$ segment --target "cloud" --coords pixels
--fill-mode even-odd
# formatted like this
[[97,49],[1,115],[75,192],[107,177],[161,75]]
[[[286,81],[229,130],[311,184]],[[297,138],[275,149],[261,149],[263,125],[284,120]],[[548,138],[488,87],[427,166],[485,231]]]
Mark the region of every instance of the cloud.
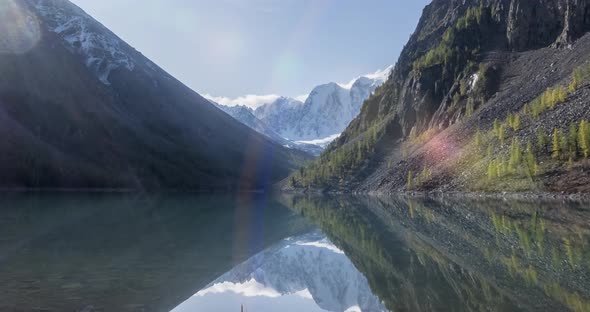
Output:
[[215,284],[208,288],[200,291],[193,297],[202,297],[211,294],[221,294],[230,292],[247,297],[265,297],[276,298],[282,296],[279,292],[272,288],[267,287],[253,279],[250,280],[243,283],[224,282]]
[[[218,104],[231,107],[241,105],[254,109],[273,102],[282,97],[274,94],[264,95],[246,95],[235,98],[215,96],[208,94],[202,94],[205,98]],[[340,86],[346,89],[351,89],[354,83],[361,77],[366,77],[371,79],[380,80],[384,82],[388,77],[394,66],[390,66],[383,70],[379,70],[373,73],[360,76],[346,83],[339,83]],[[304,94],[295,97],[292,99],[305,103],[310,94]]]
[[228,106],[232,106],[243,105],[255,109],[266,104],[271,103],[275,101],[281,97],[278,95],[249,95],[241,96],[236,98],[222,97],[218,97],[207,94],[202,95],[207,99],[215,102],[221,105]]

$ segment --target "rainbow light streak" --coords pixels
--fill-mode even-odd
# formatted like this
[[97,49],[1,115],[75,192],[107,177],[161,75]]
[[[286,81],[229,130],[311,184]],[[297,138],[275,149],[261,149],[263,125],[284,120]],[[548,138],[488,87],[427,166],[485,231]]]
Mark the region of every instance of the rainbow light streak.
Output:
[[242,173],[240,181],[236,213],[234,219],[234,243],[233,250],[234,260],[238,261],[254,251],[260,250],[264,243],[264,215],[267,204],[267,200],[264,194],[268,189],[272,180],[272,168],[274,151],[274,147],[263,140],[256,136],[251,136],[248,141],[245,158],[242,167]]

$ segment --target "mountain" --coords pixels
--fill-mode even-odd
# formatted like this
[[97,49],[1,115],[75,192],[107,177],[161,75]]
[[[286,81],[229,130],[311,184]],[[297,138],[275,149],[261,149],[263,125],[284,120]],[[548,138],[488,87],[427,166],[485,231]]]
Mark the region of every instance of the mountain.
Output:
[[300,174],[295,174],[286,188],[365,192],[430,191],[478,191],[493,192],[512,191],[589,192],[590,167],[586,159],[590,153],[589,101],[590,57],[590,1],[586,0],[473,0],[459,1],[433,0],[424,10],[416,29],[403,50],[388,81],[364,102],[360,114],[318,160]]
[[355,267],[342,251],[329,241],[323,233],[317,231],[305,235],[288,238],[276,245],[258,254],[224,274],[172,311],[199,311],[212,304],[220,310],[229,309],[235,301],[251,310],[265,310],[271,305],[273,311],[293,311],[293,307],[307,311],[361,311],[374,312],[387,311],[378,297],[372,294],[367,280]]
[[214,189],[258,189],[281,179],[308,157],[302,154],[275,144],[263,136],[237,122],[153,63],[79,8],[67,0],[20,0],[1,2],[0,37],[0,128],[2,152],[0,156],[0,188],[74,188],[177,189],[205,190]]
[[392,69],[390,68],[357,78],[346,84],[329,83],[315,87],[304,102],[288,97],[280,97],[259,107],[254,110],[244,105],[229,106],[217,104],[213,99],[208,99],[237,120],[282,145],[301,150],[317,156],[334,140],[359,113],[362,104],[378,87],[384,83]]
[[263,134],[274,142],[280,145],[288,148],[300,150],[308,153],[314,156],[319,156],[323,150],[321,146],[311,144],[297,143],[286,139],[281,136],[254,115],[254,111],[252,109],[242,105],[230,106],[221,105],[210,100],[213,103],[219,108],[240,122],[261,134]]
[[280,98],[274,102],[261,106],[254,111],[255,116],[267,124],[276,132],[287,139],[300,142],[311,142],[339,135],[353,119],[359,114],[363,101],[369,97],[387,78],[391,70],[389,68],[370,75],[360,77],[347,84],[330,83],[318,86],[313,89],[304,103],[288,98]]

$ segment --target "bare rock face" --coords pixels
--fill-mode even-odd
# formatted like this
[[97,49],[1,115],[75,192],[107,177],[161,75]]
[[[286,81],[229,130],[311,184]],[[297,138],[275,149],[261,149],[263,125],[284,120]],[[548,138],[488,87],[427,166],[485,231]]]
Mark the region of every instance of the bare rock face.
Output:
[[510,7],[508,15],[507,36],[510,47],[514,50],[526,50],[531,48],[547,46],[553,42],[555,47],[562,47],[567,45],[578,38],[590,29],[589,11],[590,7],[588,0],[547,0],[543,1],[533,0],[511,0]]
[[[401,138],[408,136],[412,129],[423,130],[429,127],[446,127],[465,114],[467,100],[454,103],[453,99],[461,89],[460,80],[473,82],[478,70],[472,64],[487,63],[495,64],[494,60],[505,52],[530,50],[551,46],[558,48],[566,47],[585,33],[590,30],[590,0],[474,0],[452,1],[434,0],[425,8],[416,30],[402,52],[390,79],[381,93],[365,102],[361,115],[349,128],[353,132],[360,132],[364,126],[379,118],[398,123],[394,128],[402,131],[391,136]],[[473,9],[481,10],[476,25],[468,25],[455,32],[455,36],[449,48],[461,51],[452,55],[451,59],[436,61],[423,68],[415,69],[414,63],[433,49],[441,48],[441,42],[445,32],[454,27]],[[481,91],[483,97],[493,94],[495,85],[488,83]],[[340,143],[345,143],[347,136],[343,136]],[[501,66],[493,69],[497,72],[502,70]],[[451,106],[455,106],[453,111],[449,112]]]
[[[373,187],[377,185],[404,184],[406,178],[398,176],[387,177],[398,180],[379,181],[377,172],[383,163],[406,162],[406,156],[397,155],[400,141],[405,141],[413,134],[420,134],[430,129],[443,130],[456,123],[469,120],[468,116],[474,113],[481,117],[479,108],[489,108],[492,112],[473,122],[482,124],[514,109],[525,101],[515,93],[506,98],[504,87],[524,71],[537,71],[530,78],[541,91],[556,82],[547,80],[548,72],[538,68],[529,68],[535,60],[523,63],[520,72],[513,70],[509,65],[522,55],[530,55],[537,51],[548,55],[568,52],[567,48],[572,47],[572,51],[590,29],[590,0],[433,0],[425,9],[415,31],[404,48],[389,79],[377,93],[365,102],[358,118],[354,120],[328,152],[351,146],[366,136],[371,126],[376,124],[383,129],[382,137],[376,145],[376,152],[358,168],[358,175],[348,181],[339,181],[341,188],[348,188],[352,185],[366,183]],[[558,64],[550,71],[569,75],[572,69],[563,64]],[[488,106],[506,103],[505,107],[495,109]],[[581,62],[582,56],[572,61]]]
[[568,0],[564,20],[564,25],[563,30],[556,42],[556,46],[561,46],[568,45],[573,41],[581,36],[590,29],[590,4],[588,0]]

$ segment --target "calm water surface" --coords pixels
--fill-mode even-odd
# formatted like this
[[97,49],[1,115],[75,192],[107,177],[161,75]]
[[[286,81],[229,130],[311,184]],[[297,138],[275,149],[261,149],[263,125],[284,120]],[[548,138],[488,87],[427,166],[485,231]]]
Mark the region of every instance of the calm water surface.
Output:
[[174,195],[150,196],[80,194],[8,195],[0,195],[0,311],[242,311],[257,312],[292,311],[590,311],[590,205],[582,203],[447,199],[442,200],[381,197],[314,197],[245,195],[233,196]]

